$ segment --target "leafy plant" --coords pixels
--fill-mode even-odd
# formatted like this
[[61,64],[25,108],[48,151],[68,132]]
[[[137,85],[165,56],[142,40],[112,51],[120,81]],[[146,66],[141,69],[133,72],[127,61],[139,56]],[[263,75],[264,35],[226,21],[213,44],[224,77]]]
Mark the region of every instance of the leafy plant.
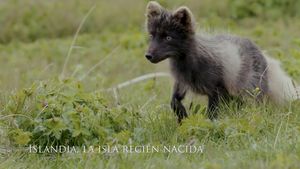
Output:
[[12,128],[10,132],[10,138],[14,143],[23,145],[30,144],[36,144],[41,146],[58,145],[80,146],[81,145],[112,144],[119,140],[124,142],[128,141],[129,137],[131,133],[129,129],[133,128],[136,120],[139,118],[138,113],[129,111],[125,108],[110,108],[107,102],[103,97],[101,93],[91,93],[85,92],[80,82],[72,80],[59,81],[58,79],[52,81],[42,82],[38,84],[34,84],[31,88],[18,92],[12,96],[5,110],[6,115],[13,115],[11,122]]

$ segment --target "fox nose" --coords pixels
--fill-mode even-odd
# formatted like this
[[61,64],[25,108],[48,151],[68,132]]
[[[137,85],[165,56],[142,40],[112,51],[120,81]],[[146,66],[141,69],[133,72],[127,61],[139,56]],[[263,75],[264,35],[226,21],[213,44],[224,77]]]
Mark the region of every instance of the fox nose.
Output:
[[148,60],[152,60],[153,59],[153,55],[149,54],[146,54],[145,56]]

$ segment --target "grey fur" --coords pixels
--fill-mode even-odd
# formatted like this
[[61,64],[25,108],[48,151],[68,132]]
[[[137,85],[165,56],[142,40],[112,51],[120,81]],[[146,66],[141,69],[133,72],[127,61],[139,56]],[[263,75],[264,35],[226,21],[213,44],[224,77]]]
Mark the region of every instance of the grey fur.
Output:
[[[149,48],[146,57],[153,63],[157,63],[169,57],[171,72],[175,79],[171,105],[172,109],[177,113],[179,123],[187,115],[186,111],[181,102],[184,98],[187,91],[190,90],[195,93],[208,96],[208,115],[211,120],[217,118],[217,106],[221,100],[227,100],[232,96],[237,96],[245,94],[245,91],[252,91],[258,88],[262,91],[259,96],[259,100],[268,92],[267,63],[260,49],[254,43],[247,39],[229,35],[203,36],[195,34],[193,19],[192,13],[185,7],[175,11],[183,12],[179,15],[183,17],[178,19],[178,14],[173,12],[168,11],[157,5],[150,2],[148,6],[156,10],[155,16],[147,14],[147,27],[148,31],[151,36]],[[237,53],[231,53],[230,49],[225,48],[231,47],[237,50]],[[236,62],[241,65],[230,65],[236,61],[233,59],[240,59]],[[230,77],[231,73],[237,73],[236,77]],[[237,54],[238,58],[232,58],[230,57]],[[237,69],[231,68],[229,66],[236,66]],[[150,14],[154,12],[150,10]]]

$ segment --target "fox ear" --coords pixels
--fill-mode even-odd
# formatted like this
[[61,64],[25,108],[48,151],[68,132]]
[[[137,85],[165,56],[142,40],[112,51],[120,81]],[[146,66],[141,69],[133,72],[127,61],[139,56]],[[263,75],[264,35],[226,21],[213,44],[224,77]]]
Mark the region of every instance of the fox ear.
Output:
[[154,16],[159,16],[161,13],[163,8],[161,6],[158,2],[154,1],[150,1],[147,6],[146,11],[146,16],[149,18],[156,17]]
[[185,7],[181,7],[179,8],[174,12],[173,13],[173,18],[175,21],[176,22],[180,24],[186,28],[190,31],[194,32],[194,24],[195,26],[194,18],[190,10],[188,9],[190,8]]

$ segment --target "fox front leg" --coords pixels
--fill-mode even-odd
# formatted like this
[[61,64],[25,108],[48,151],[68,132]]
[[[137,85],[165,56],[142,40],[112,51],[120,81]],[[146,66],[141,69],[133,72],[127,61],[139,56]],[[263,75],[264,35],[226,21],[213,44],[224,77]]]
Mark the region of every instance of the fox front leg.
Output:
[[175,82],[173,90],[173,93],[171,102],[171,106],[173,110],[176,114],[177,115],[178,123],[181,123],[182,119],[186,117],[187,117],[187,113],[185,108],[183,104],[181,102],[184,98],[186,94],[186,90],[185,87],[177,82]]

